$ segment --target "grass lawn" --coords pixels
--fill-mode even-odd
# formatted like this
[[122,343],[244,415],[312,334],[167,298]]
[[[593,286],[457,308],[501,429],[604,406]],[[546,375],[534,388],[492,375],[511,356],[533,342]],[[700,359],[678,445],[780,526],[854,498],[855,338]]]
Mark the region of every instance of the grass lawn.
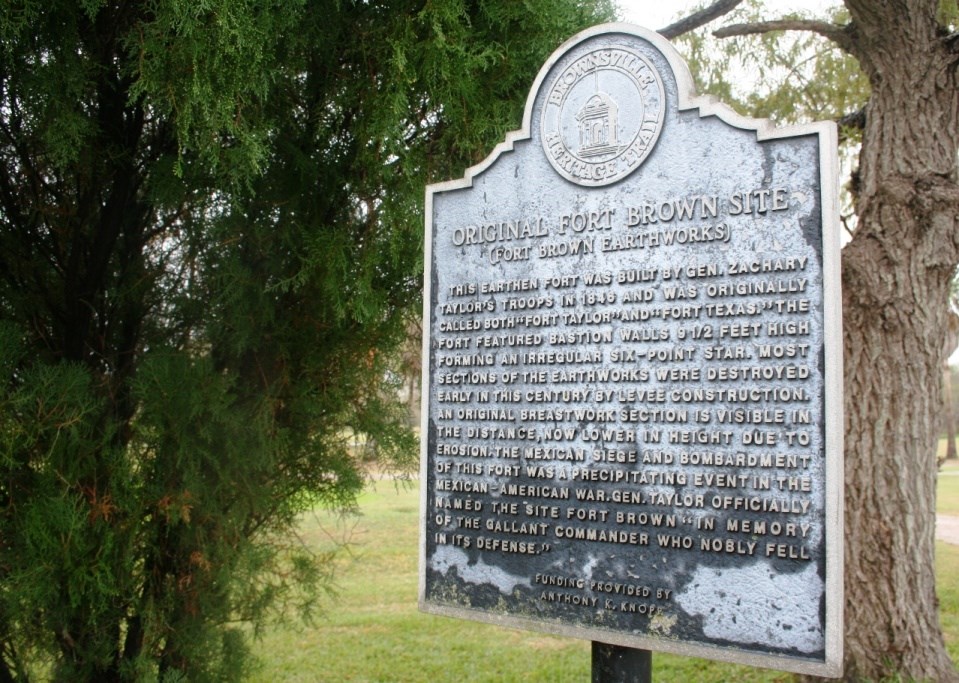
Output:
[[[418,488],[396,486],[390,482],[379,482],[360,499],[362,517],[343,519],[321,513],[304,518],[302,532],[306,542],[321,548],[349,536],[352,551],[341,553],[337,596],[311,627],[277,627],[268,630],[255,646],[264,666],[252,680],[260,682],[398,683],[493,682],[582,682],[590,680],[590,643],[425,614],[417,612]],[[791,681],[789,674],[654,653],[654,680],[710,683]],[[938,564],[942,617],[952,658],[959,662],[959,547],[938,544]],[[959,510],[959,488],[940,490],[940,504],[955,504]]]

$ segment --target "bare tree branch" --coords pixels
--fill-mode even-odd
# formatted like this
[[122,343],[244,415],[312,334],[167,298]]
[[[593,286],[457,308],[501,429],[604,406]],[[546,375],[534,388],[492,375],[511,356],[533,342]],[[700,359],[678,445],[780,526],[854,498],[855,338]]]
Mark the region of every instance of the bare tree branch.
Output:
[[776,31],[807,31],[816,33],[834,42],[842,49],[848,52],[853,52],[853,40],[848,27],[817,20],[801,20],[785,19],[780,20],[747,24],[736,24],[723,27],[713,32],[714,36],[718,38],[761,34]]
[[698,28],[728,13],[741,4],[742,0],[718,0],[711,5],[699,11],[658,31],[662,35],[668,39],[672,39]]

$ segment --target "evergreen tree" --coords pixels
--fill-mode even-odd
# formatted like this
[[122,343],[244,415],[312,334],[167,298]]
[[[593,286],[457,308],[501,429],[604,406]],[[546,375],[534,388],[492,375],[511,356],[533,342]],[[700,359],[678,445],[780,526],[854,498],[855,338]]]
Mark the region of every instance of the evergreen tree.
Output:
[[247,627],[296,606],[307,610],[328,578],[327,558],[311,556],[290,535],[297,513],[317,503],[348,507],[363,481],[346,443],[353,430],[375,438],[382,458],[412,457],[416,450],[385,380],[391,355],[419,298],[423,185],[461,174],[517,124],[530,83],[543,60],[565,37],[610,15],[607,2],[412,0],[154,0],[11,0],[0,5],[0,634],[0,681],[27,681],[40,669],[63,681],[236,679],[247,665]]

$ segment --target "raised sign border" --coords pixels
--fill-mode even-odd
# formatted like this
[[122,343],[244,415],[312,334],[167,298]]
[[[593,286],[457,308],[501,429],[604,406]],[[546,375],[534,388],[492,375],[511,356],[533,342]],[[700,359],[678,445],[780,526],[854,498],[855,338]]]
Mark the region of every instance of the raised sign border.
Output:
[[631,34],[652,44],[664,56],[671,68],[678,87],[678,111],[698,110],[700,118],[714,116],[734,128],[755,131],[757,141],[814,134],[819,137],[822,216],[825,368],[824,373],[825,406],[832,409],[825,413],[825,490],[826,576],[825,661],[811,662],[783,656],[726,649],[720,647],[542,621],[433,604],[426,600],[426,548],[425,515],[429,514],[427,489],[428,471],[428,447],[430,367],[430,335],[424,334],[422,353],[423,360],[420,476],[422,480],[419,591],[419,609],[424,612],[608,643],[621,646],[698,657],[817,676],[836,677],[842,674],[844,593],[843,586],[843,414],[835,408],[843,406],[842,308],[841,304],[838,143],[836,125],[830,121],[780,127],[767,120],[744,117],[711,96],[698,95],[685,61],[667,40],[654,31],[626,23],[608,23],[583,30],[561,45],[542,66],[531,88],[520,130],[509,132],[484,161],[466,170],[463,178],[427,185],[425,200],[425,234],[423,320],[431,320],[431,283],[433,195],[473,186],[473,180],[511,150],[516,142],[530,139],[534,104],[549,72],[566,53],[584,41],[607,33]]

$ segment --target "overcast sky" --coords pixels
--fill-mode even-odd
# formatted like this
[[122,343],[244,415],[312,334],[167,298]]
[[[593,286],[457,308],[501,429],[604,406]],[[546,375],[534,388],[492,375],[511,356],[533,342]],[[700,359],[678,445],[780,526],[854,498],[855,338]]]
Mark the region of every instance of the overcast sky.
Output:
[[[656,30],[669,25],[675,18],[688,15],[697,6],[703,4],[703,0],[616,0],[626,21]],[[840,0],[766,0],[766,5],[770,11],[769,18],[776,18],[777,14],[800,10],[810,10],[819,12],[825,8],[840,5]]]

